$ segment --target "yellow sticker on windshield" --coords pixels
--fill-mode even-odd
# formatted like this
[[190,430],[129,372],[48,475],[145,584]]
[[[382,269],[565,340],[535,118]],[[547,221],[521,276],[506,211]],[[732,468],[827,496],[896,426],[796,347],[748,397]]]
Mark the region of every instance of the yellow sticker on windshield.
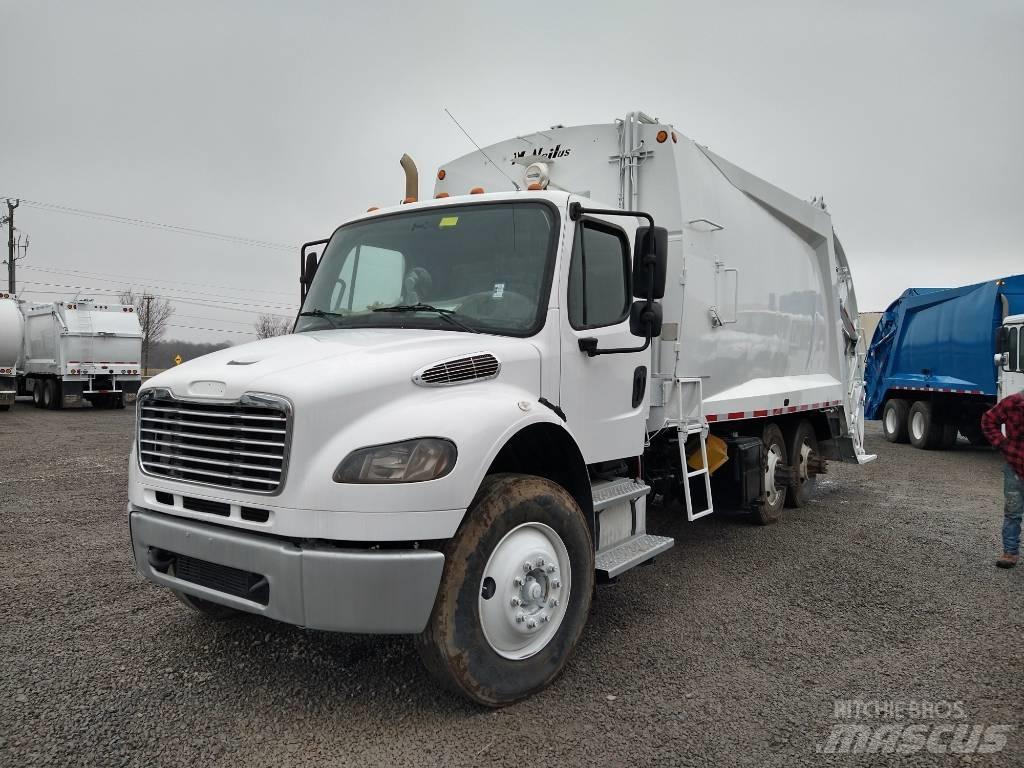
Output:
[[458,216],[448,216],[440,219],[439,225],[440,228],[453,227],[457,225],[458,221]]

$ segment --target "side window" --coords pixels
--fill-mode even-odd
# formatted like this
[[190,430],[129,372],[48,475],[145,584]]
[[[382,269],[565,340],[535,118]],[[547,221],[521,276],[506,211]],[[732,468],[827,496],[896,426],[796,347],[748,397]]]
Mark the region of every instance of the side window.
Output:
[[571,259],[568,288],[568,316],[573,329],[584,329],[611,325],[623,321],[628,314],[630,298],[630,247],[624,233],[617,228],[585,220],[577,231]]
[[393,305],[401,301],[405,261],[404,257],[400,252],[368,245],[361,245],[353,248],[346,257],[331,293],[330,311],[337,312],[353,311],[358,312],[379,306]]
[[1010,326],[1009,330],[1007,347],[1008,359],[1006,370],[1010,371],[1021,370],[1021,366],[1018,360],[1019,350],[1019,327]]

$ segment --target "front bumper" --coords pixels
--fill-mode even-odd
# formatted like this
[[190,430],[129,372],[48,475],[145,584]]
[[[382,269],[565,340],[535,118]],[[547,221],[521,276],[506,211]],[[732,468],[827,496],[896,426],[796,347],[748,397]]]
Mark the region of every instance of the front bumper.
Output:
[[[418,633],[426,626],[440,581],[445,556],[432,550],[374,550],[298,545],[289,541],[144,510],[130,509],[130,529],[137,570],[150,581],[212,602],[299,626],[329,631],[393,634]],[[177,555],[207,564],[225,567],[267,579],[259,600],[249,599],[222,591],[219,578],[199,579],[208,585],[176,577],[172,566]]]

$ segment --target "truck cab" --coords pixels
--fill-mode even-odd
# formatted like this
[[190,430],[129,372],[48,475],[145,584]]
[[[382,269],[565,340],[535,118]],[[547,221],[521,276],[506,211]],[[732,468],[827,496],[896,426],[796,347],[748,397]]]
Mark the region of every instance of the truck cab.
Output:
[[995,359],[998,370],[998,399],[1002,400],[1009,395],[1024,391],[1024,355],[1021,351],[1024,346],[1024,314],[1006,316],[1000,329],[998,352]]

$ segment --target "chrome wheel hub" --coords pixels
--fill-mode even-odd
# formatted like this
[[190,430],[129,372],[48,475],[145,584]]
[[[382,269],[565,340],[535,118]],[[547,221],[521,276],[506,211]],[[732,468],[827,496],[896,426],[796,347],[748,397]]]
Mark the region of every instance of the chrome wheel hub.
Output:
[[481,627],[486,640],[494,651],[505,658],[520,660],[535,655],[547,645],[560,626],[569,597],[571,568],[567,549],[558,534],[549,526],[539,523],[524,523],[506,534],[491,554],[485,567],[478,601]]

